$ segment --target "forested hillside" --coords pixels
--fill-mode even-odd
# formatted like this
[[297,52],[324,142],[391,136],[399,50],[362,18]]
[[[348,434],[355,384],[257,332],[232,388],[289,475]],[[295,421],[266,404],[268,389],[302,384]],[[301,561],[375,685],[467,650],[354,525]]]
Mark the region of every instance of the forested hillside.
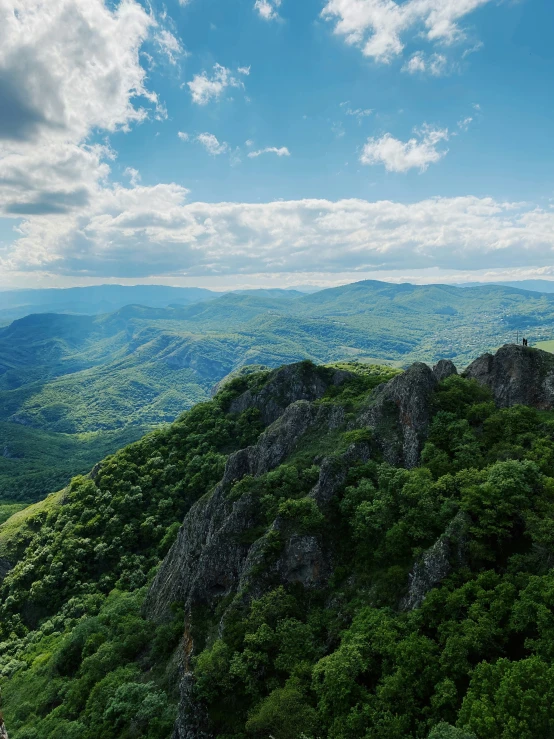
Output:
[[554,399],[554,356],[534,349],[510,346],[476,360],[461,377],[451,362],[441,361],[433,371],[419,363],[400,373],[392,368],[345,363],[318,367],[308,362],[239,377],[225,384],[216,396],[97,465],[89,476],[75,478],[67,489],[0,525],[0,558],[5,577],[0,592],[2,709],[10,739],[226,738],[327,739],[533,739],[554,736],[553,663]]
[[214,294],[202,295],[202,302],[168,307],[129,305],[104,315],[34,314],[18,320],[0,330],[0,499],[36,500],[66,484],[73,474],[86,471],[98,458],[141,436],[150,429],[172,421],[183,410],[210,397],[211,388],[225,376],[243,365],[259,364],[271,367],[307,359],[321,364],[349,359],[368,363],[389,362],[396,366],[407,366],[414,361],[434,362],[446,356],[463,365],[482,351],[490,350],[524,332],[531,342],[551,338],[554,321],[554,296],[493,285],[466,289],[446,286],[361,282],[308,295],[290,290],[262,290],[231,293],[212,300]]

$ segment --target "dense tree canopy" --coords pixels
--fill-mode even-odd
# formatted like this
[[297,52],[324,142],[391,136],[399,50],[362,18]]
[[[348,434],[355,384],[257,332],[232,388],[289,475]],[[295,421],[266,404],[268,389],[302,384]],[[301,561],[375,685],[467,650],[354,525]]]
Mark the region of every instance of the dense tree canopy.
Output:
[[[420,467],[410,470],[392,467],[375,455],[350,467],[346,481],[324,514],[308,495],[331,440],[309,438],[288,460],[266,475],[245,478],[230,489],[231,500],[249,494],[256,496],[264,531],[277,515],[296,531],[323,537],[333,553],[333,574],[327,588],[315,590],[279,583],[193,616],[195,699],[206,709],[218,738],[273,737],[277,739],[528,739],[554,736],[554,416],[526,407],[497,410],[485,389],[456,375],[444,381],[435,395],[433,420]],[[254,442],[262,429],[255,410],[234,417],[227,412],[228,400],[256,377],[233,382],[212,402],[199,405],[166,430],[151,434],[105,461],[93,478],[75,478],[62,504],[34,514],[10,541],[10,555],[19,561],[2,585],[0,662],[4,716],[13,739],[170,738],[178,697],[176,648],[182,633],[184,613],[176,602],[172,620],[157,626],[140,615],[146,586],[173,540],[184,513],[220,479],[227,453]],[[414,607],[405,605],[411,572],[429,549],[448,539],[449,572]],[[375,383],[358,379],[339,392],[334,389],[321,403],[344,403],[350,412]],[[345,427],[334,434],[331,446],[339,451],[364,431]]]

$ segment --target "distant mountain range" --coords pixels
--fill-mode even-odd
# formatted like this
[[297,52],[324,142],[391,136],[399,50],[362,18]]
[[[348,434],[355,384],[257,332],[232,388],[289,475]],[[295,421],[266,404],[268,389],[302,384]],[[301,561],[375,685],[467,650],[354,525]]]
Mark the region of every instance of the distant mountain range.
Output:
[[[416,360],[431,362],[447,356],[463,368],[474,356],[525,335],[533,343],[554,336],[554,295],[495,285],[460,288],[455,286],[396,284],[366,281],[306,294],[293,290],[254,290],[220,294],[201,289],[105,286],[56,291],[40,291],[50,303],[41,303],[31,290],[14,292],[23,307],[33,297],[35,311],[0,329],[0,497],[34,499],[63,485],[71,475],[91,467],[95,460],[160,424],[173,420],[180,412],[209,397],[211,386],[243,365],[260,364],[272,367],[308,358],[318,363],[349,360],[405,366]],[[126,304],[104,314],[41,313],[43,306],[52,304],[52,292],[59,305],[103,306],[108,299],[117,305],[133,295],[158,305]],[[13,310],[8,293],[1,293],[5,311]]]
[[552,293],[554,292],[554,280],[547,280],[537,279],[535,280],[529,280],[483,283],[477,282],[461,283],[456,286],[461,287],[484,287],[494,285],[516,288],[535,292]]

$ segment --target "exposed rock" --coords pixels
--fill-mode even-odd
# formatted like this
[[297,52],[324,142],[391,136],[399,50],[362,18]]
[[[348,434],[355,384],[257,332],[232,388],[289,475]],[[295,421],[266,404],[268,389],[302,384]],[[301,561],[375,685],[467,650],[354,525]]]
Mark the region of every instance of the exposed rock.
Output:
[[230,413],[240,413],[250,408],[259,408],[262,421],[266,426],[273,423],[286,409],[290,404],[300,400],[312,401],[322,398],[329,387],[340,384],[353,377],[352,373],[342,370],[316,366],[308,361],[284,366],[272,372],[264,386],[258,390],[247,390],[232,402],[229,409]]
[[6,576],[11,570],[13,566],[11,562],[4,558],[0,558],[0,582],[2,582]]
[[248,475],[259,476],[277,467],[293,452],[302,436],[311,428],[335,429],[344,419],[344,409],[334,406],[315,406],[304,400],[290,405],[281,417],[263,433],[256,445],[232,454],[228,459],[222,481],[211,494],[205,496],[194,505],[186,516],[176,541],[163,562],[148,594],[145,609],[151,618],[161,620],[168,617],[170,604],[178,600],[185,602],[188,608],[201,603],[210,604],[214,598],[228,595],[235,590],[244,572],[251,544],[244,536],[258,524],[258,506],[256,500],[246,493],[237,501],[229,501],[228,493],[233,483]]
[[300,583],[307,588],[319,587],[327,583],[331,573],[331,564],[328,556],[323,551],[317,536],[301,535],[295,534],[288,539],[275,567],[275,571],[279,576],[280,581],[284,583]]
[[380,447],[386,461],[393,465],[411,468],[418,464],[421,449],[426,438],[431,416],[431,399],[437,385],[437,380],[434,373],[425,363],[414,363],[410,368],[387,383],[379,386],[370,396],[369,405],[362,413],[357,421],[357,426],[364,425],[374,429],[375,439]]
[[328,504],[336,493],[346,481],[349,467],[356,463],[369,461],[370,455],[369,444],[362,442],[358,442],[351,444],[347,451],[339,458],[325,458],[321,464],[319,477],[318,481],[310,494],[314,499],[320,508]]
[[554,408],[554,355],[534,348],[510,344],[500,348],[495,355],[484,354],[472,363],[463,373],[465,377],[473,379],[491,389],[497,407],[509,407],[518,404],[528,405],[542,410],[550,410]]
[[425,552],[410,574],[409,592],[401,602],[401,609],[410,610],[420,607],[429,591],[445,579],[453,569],[453,567],[462,565],[465,558],[465,550],[469,520],[466,514],[458,513],[441,536],[430,549]]
[[194,679],[192,674],[188,668],[184,670],[180,683],[180,700],[178,713],[173,732],[172,739],[213,739],[213,734],[209,728],[209,719],[207,716],[203,705],[194,699]]
[[8,739],[8,735],[3,718],[3,717],[0,713],[0,739]]
[[433,372],[438,382],[440,382],[449,377],[458,374],[457,369],[453,362],[450,360],[443,359],[438,362],[433,368]]

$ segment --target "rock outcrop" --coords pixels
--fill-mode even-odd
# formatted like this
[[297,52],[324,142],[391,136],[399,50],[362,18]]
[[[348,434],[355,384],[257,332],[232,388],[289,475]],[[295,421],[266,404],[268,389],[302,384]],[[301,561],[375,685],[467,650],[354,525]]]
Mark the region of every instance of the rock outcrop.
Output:
[[500,407],[510,407],[517,404],[523,404],[543,410],[554,410],[554,355],[538,349],[516,345],[505,345],[498,350],[495,355],[484,354],[472,363],[462,375],[490,388],[496,405]]
[[442,359],[433,367],[433,372],[438,382],[442,381],[453,375],[458,375],[457,368],[451,360]]
[[253,496],[245,494],[237,501],[230,500],[228,494],[233,484],[248,475],[255,477],[265,474],[281,464],[294,450],[305,433],[312,428],[327,431],[338,428],[344,421],[344,410],[336,406],[316,406],[306,401],[298,401],[287,408],[281,417],[262,434],[257,444],[230,455],[221,481],[211,494],[205,496],[191,508],[179,532],[177,540],[166,557],[153,583],[146,601],[146,611],[150,617],[160,621],[169,616],[171,603],[182,600],[188,609],[200,604],[210,604],[217,597],[225,596],[236,590],[238,583],[244,575],[251,542],[245,541],[246,534],[258,525],[259,506]]
[[262,422],[266,425],[273,423],[286,409],[290,404],[299,400],[314,401],[322,397],[330,386],[341,384],[354,376],[350,373],[342,370],[316,366],[309,362],[301,362],[295,364],[287,365],[275,370],[260,389],[248,390],[231,402],[229,410],[232,413],[240,413],[250,408],[256,408],[260,411]]
[[404,610],[411,610],[420,607],[429,591],[442,582],[453,570],[457,566],[461,566],[465,559],[468,526],[470,522],[466,514],[460,513],[453,518],[446,530],[430,549],[426,551],[415,565],[410,577],[409,591],[399,606]]
[[431,405],[432,397],[438,383],[435,374],[425,363],[415,363],[410,368],[387,383],[378,387],[370,397],[368,406],[357,419],[357,426],[367,426],[374,430],[375,441],[379,446],[386,461],[393,465],[412,468],[418,464],[421,449],[426,438],[431,417],[432,409]]

